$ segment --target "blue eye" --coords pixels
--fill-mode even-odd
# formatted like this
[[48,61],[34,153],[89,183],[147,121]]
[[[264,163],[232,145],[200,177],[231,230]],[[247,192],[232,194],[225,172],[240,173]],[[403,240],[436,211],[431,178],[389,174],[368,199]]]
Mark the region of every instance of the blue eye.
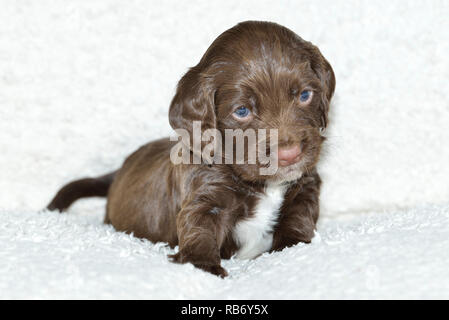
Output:
[[234,115],[235,115],[239,118],[245,118],[250,114],[250,110],[247,107],[241,106],[234,111]]
[[299,98],[301,102],[307,102],[310,98],[312,94],[313,93],[309,90],[304,90],[306,91],[302,91]]

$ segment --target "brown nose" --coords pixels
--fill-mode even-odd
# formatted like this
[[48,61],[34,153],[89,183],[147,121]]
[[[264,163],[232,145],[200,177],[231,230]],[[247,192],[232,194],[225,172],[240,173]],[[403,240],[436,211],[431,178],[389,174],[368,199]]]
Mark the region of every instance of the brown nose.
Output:
[[278,157],[279,165],[282,166],[288,166],[290,165],[298,162],[300,158],[301,151],[299,145],[295,145],[290,147],[280,148],[278,150]]

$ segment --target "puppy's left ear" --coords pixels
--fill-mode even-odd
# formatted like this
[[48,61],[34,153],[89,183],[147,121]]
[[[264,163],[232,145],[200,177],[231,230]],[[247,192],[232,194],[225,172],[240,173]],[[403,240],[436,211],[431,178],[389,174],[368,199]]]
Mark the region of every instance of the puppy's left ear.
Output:
[[334,72],[330,64],[320,53],[321,58],[319,64],[314,68],[317,74],[320,79],[322,87],[322,91],[320,104],[321,118],[321,128],[324,129],[327,127],[328,121],[328,114],[330,102],[333,96],[335,89],[336,81]]

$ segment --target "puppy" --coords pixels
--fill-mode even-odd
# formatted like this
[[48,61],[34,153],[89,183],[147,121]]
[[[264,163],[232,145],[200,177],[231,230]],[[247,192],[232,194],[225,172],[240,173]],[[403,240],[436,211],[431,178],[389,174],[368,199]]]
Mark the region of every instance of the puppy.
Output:
[[[127,232],[154,242],[167,242],[172,248],[179,244],[179,251],[169,257],[176,263],[189,263],[213,274],[225,277],[228,273],[221,266],[221,258],[227,259],[234,255],[238,258],[251,259],[263,253],[282,249],[301,242],[309,243],[313,237],[319,213],[319,197],[321,181],[316,169],[324,137],[320,134],[327,125],[329,105],[335,89],[335,75],[330,65],[317,48],[288,29],[275,23],[247,21],[239,24],[220,35],[208,49],[198,64],[189,70],[180,80],[169,110],[169,120],[172,127],[193,135],[195,120],[201,124],[201,133],[212,128],[222,134],[231,129],[277,129],[277,140],[266,152],[274,150],[277,167],[274,173],[267,175],[259,171],[267,165],[259,162],[249,164],[247,156],[241,164],[216,161],[194,161],[195,153],[190,145],[187,150],[192,163],[173,163],[170,157],[178,143],[167,138],[148,143],[129,156],[119,170],[101,177],[77,180],[62,188],[48,206],[50,210],[64,211],[76,200],[83,197],[107,196],[107,209],[105,223],[112,224],[116,230]],[[248,150],[252,146],[248,141],[244,146]],[[204,142],[200,142],[200,152],[204,147]]]

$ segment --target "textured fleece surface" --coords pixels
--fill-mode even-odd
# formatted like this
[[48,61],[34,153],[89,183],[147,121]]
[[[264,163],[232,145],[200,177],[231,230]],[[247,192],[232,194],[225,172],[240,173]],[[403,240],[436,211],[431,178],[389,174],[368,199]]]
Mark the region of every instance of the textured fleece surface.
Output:
[[[449,3],[445,1],[231,1],[49,1],[1,0],[0,8],[0,298],[401,298],[449,297],[449,146],[449,58]],[[331,110],[328,138],[320,168],[323,180],[321,221],[314,244],[296,246],[279,253],[265,255],[253,261],[225,261],[230,277],[222,280],[186,265],[169,264],[165,256],[169,249],[116,232],[101,224],[105,200],[81,200],[65,215],[40,211],[62,184],[74,178],[102,174],[119,167],[125,157],[144,142],[171,134],[166,113],[177,82],[187,68],[196,64],[209,45],[222,32],[242,20],[271,20],[286,26],[318,46],[336,71],[337,87]]]

